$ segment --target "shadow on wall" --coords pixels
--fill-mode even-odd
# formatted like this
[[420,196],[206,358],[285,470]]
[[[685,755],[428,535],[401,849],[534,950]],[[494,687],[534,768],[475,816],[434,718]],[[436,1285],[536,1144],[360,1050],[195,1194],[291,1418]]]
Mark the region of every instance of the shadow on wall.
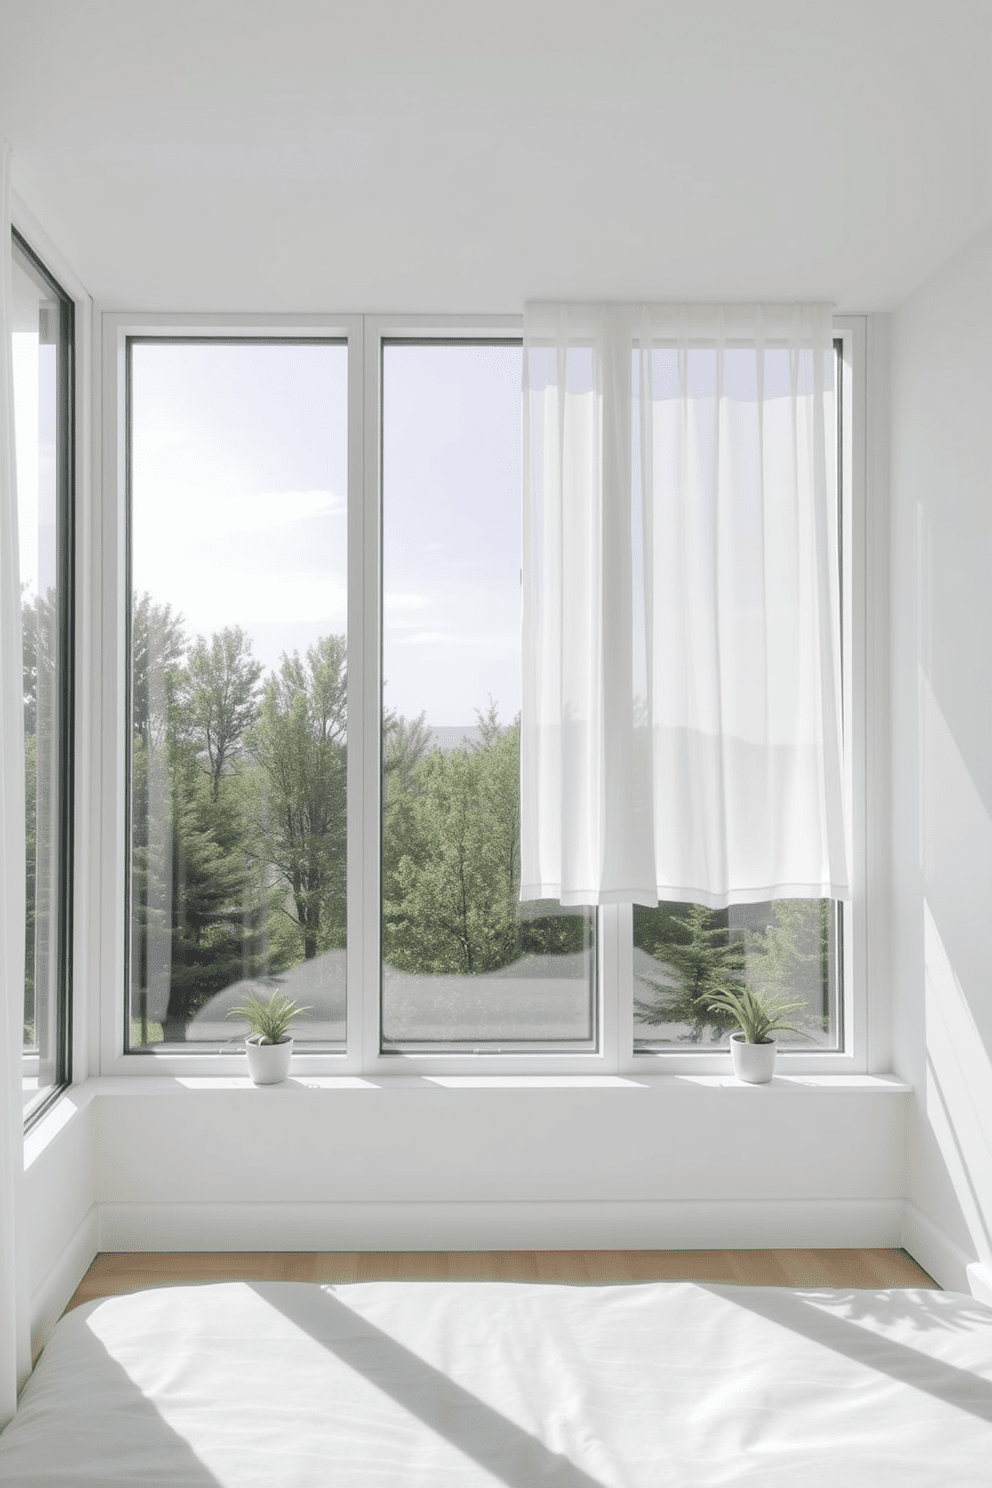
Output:
[[992,1116],[992,1064],[936,925],[929,904],[924,904],[925,1010],[927,1057],[925,1106],[928,1120],[956,1194],[978,1259],[987,1266],[992,1265],[992,1142],[988,1125]]
[[976,1258],[986,1266],[992,1266],[992,988],[988,903],[983,902],[982,885],[992,885],[992,821],[934,693],[923,667],[919,673],[921,863],[924,887],[923,924],[926,1060],[925,1110],[927,1122],[955,1194]]

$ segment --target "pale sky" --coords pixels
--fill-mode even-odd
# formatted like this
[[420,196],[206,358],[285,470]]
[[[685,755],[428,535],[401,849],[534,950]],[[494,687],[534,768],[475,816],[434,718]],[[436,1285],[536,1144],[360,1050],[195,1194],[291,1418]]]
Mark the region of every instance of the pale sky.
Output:
[[12,264],[14,327],[12,337],[12,356],[14,387],[14,428],[18,509],[19,576],[24,594],[33,596],[55,584],[56,543],[55,522],[56,491],[55,484],[55,404],[56,350],[52,344],[39,344],[39,311],[49,300],[15,257]]
[[[346,631],[346,351],[344,346],[161,342],[133,346],[133,586],[183,613],[189,638],[238,623],[251,635],[256,654],[266,667],[276,666],[282,650],[304,649],[321,635]],[[520,347],[442,347],[402,345],[386,347],[384,370],[384,665],[386,705],[410,717],[424,710],[431,725],[469,724],[492,694],[507,722],[519,709],[520,418]]]

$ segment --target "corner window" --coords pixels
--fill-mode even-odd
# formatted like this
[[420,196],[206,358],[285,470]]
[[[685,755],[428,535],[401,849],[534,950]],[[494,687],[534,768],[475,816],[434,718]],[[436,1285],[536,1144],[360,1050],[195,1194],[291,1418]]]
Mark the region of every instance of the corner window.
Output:
[[73,692],[73,303],[19,236],[13,235],[13,349],[15,446],[23,654],[26,835],[26,905],[22,1083],[25,1118],[38,1116],[51,1094],[70,1080],[70,1033],[72,876]]

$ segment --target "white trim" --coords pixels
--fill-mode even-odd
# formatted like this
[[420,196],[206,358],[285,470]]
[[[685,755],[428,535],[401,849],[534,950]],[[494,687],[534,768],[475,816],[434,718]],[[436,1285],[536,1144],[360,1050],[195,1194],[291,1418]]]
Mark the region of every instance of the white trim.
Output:
[[860,1070],[872,1068],[867,1036],[868,1024],[865,1003],[867,930],[866,871],[868,794],[866,789],[867,733],[866,662],[866,589],[867,585],[865,488],[866,402],[865,322],[863,317],[835,317],[834,333],[842,338],[845,393],[842,410],[843,465],[840,474],[844,494],[842,519],[843,623],[845,633],[844,684],[845,735],[848,815],[850,840],[852,899],[845,909],[843,973],[843,1020],[845,1043]]
[[99,673],[101,581],[99,534],[94,522],[94,493],[97,488],[99,449],[99,339],[94,333],[94,307],[89,297],[76,301],[75,346],[75,601],[73,923],[70,964],[72,980],[72,1081],[84,1081],[97,1066],[92,1014],[95,1000],[90,990],[100,985],[100,885],[92,870],[99,862],[100,821],[96,809],[101,769],[101,744],[98,688],[93,683],[93,672]]
[[[361,861],[358,896],[349,893],[349,909],[353,906],[360,933],[348,939],[360,948],[362,975],[357,981],[349,975],[347,999],[349,1053],[357,1071],[373,1067],[379,1044],[380,931],[378,914],[381,868],[380,845],[381,799],[381,641],[379,617],[381,612],[381,435],[378,411],[381,407],[381,353],[379,337],[370,318],[366,317],[363,326],[362,439],[363,479],[358,498],[362,515],[363,550],[351,572],[362,576],[354,606],[361,626],[363,706],[360,723],[366,750],[356,759],[353,750],[348,765],[358,777],[362,803],[360,835],[355,845]],[[371,751],[375,761],[370,766],[365,751]]]
[[92,301],[89,292],[82,281],[17,191],[11,190],[11,224],[26,241],[64,291],[75,301],[90,305]]
[[903,1202],[902,1244],[913,1257],[944,1289],[969,1293],[984,1302],[992,1304],[992,1266],[979,1261],[960,1246],[914,1203],[908,1199]]
[[197,1058],[195,1072],[170,1075],[158,1069],[154,1081],[141,1072],[88,1081],[84,1087],[75,1088],[51,1109],[55,1112],[67,1101],[81,1108],[92,1099],[151,1095],[184,1100],[190,1092],[214,1090],[255,1090],[258,1099],[306,1098],[306,1091],[324,1090],[342,1093],[349,1090],[434,1089],[588,1089],[597,1091],[650,1089],[671,1094],[685,1086],[732,1090],[745,1101],[776,1101],[805,1098],[804,1092],[813,1091],[842,1098],[850,1095],[901,1096],[912,1094],[913,1086],[898,1076],[859,1074],[776,1074],[772,1081],[759,1087],[741,1083],[731,1074],[729,1050],[720,1073],[694,1072],[680,1075],[608,1073],[570,1069],[565,1075],[542,1069],[520,1073],[501,1066],[499,1073],[487,1073],[474,1065],[469,1073],[396,1072],[390,1079],[358,1074],[309,1072],[299,1066],[306,1059],[295,1050],[289,1078],[278,1087],[254,1087],[249,1078],[243,1049],[240,1055],[229,1056],[225,1073],[216,1075],[204,1068],[205,1060]]
[[111,1203],[99,1205],[99,1249],[109,1251],[227,1250],[376,1251],[601,1249],[814,1248],[887,1247],[900,1245],[902,1205],[900,1199],[825,1201],[802,1200],[639,1202],[353,1202],[331,1203]]
[[866,836],[864,891],[869,910],[866,916],[866,960],[863,985],[870,994],[863,999],[868,1023],[869,1070],[892,1068],[892,992],[891,791],[892,773],[890,671],[890,598],[889,457],[890,421],[889,392],[889,318],[886,314],[866,317],[865,395],[866,459],[864,561],[868,590],[864,620],[865,647],[866,737],[864,824]]
[[100,1223],[97,1208],[94,1204],[75,1229],[62,1249],[57,1259],[31,1297],[29,1309],[32,1359],[36,1358],[100,1249]]
[[94,564],[95,551],[92,495],[96,473],[94,461],[94,393],[98,351],[92,298],[80,278],[16,191],[12,191],[11,224],[74,305],[72,384],[74,456],[72,478],[74,509],[74,673],[73,890],[70,965],[71,989],[71,1076],[74,1083],[86,1079],[92,1068],[91,1018],[87,989],[99,983],[99,887],[90,870],[100,823],[92,807],[101,764],[97,720],[93,705],[92,674],[97,653],[95,638],[99,633],[100,575]]
[[99,795],[96,807],[101,831],[94,873],[101,890],[100,921],[100,975],[95,985],[101,989],[99,1061],[95,1068],[102,1074],[108,1069],[108,1050],[123,1048],[124,1012],[124,971],[119,947],[123,947],[125,863],[121,849],[124,841],[124,786],[125,738],[120,722],[123,717],[124,679],[125,524],[123,499],[125,454],[123,421],[118,420],[118,406],[124,386],[124,351],[122,342],[113,332],[114,316],[102,316],[101,451],[100,511],[94,513],[100,535],[100,665],[94,681],[99,690],[93,704],[102,739]]

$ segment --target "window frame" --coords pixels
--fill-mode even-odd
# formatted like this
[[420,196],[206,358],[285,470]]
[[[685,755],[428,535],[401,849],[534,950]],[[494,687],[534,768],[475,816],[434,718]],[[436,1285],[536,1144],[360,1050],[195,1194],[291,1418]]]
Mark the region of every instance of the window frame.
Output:
[[[125,625],[128,608],[126,547],[125,354],[128,337],[340,338],[348,346],[348,974],[347,1047],[342,1051],[316,1052],[300,1045],[294,1055],[293,1075],[442,1079],[565,1076],[730,1076],[727,1051],[633,1048],[632,913],[628,906],[603,906],[597,916],[598,1049],[568,1052],[545,1049],[507,1054],[454,1052],[380,1052],[378,1023],[381,782],[380,754],[382,537],[382,347],[388,340],[521,340],[521,316],[136,314],[108,311],[102,319],[103,513],[93,513],[103,550],[101,687],[96,710],[105,730],[99,805],[105,826],[100,853],[102,977],[100,1073],[108,1075],[247,1078],[239,1046],[221,1053],[152,1050],[125,1054],[124,886],[126,855]],[[782,1074],[857,1075],[869,1070],[866,970],[865,679],[865,318],[835,318],[835,337],[841,340],[847,395],[843,403],[843,546],[845,654],[844,689],[847,786],[855,891],[843,917],[843,1050],[822,1052],[782,1051]]]
[[56,369],[56,585],[59,604],[57,646],[58,734],[56,745],[58,794],[54,818],[58,892],[55,910],[55,984],[52,990],[55,1015],[54,1079],[40,1089],[23,1109],[24,1132],[30,1131],[73,1080],[73,985],[76,791],[76,604],[77,456],[78,387],[77,374],[77,299],[49,266],[46,255],[35,247],[29,230],[22,230],[15,216],[11,229],[11,243],[52,295],[58,306],[59,336]]

